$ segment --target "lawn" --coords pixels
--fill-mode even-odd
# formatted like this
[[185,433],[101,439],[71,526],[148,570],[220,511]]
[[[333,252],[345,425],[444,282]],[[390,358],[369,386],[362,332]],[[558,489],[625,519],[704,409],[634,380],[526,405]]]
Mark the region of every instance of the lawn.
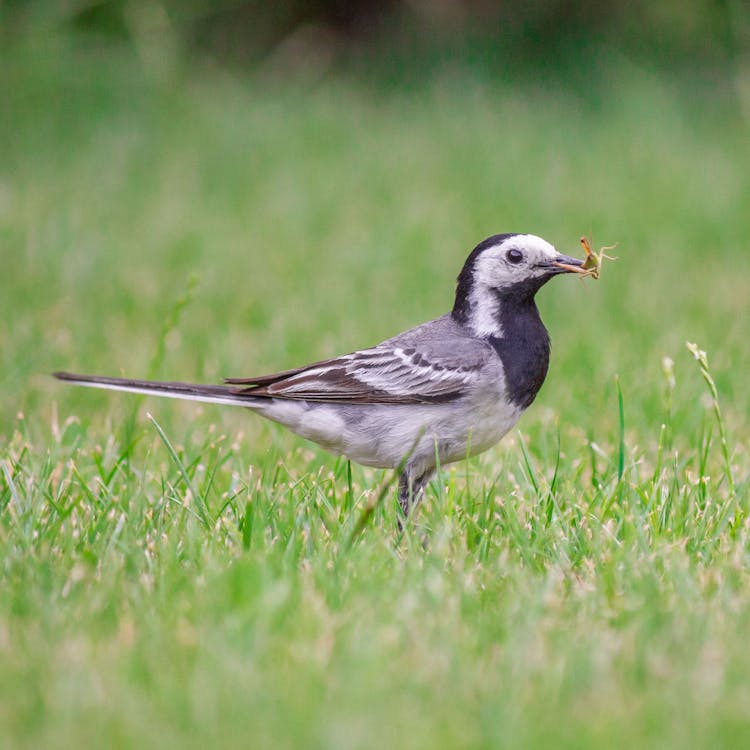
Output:
[[[131,54],[50,39],[0,52],[0,497],[0,736],[3,747],[542,748],[742,747],[750,743],[750,446],[747,321],[750,292],[750,140],[731,80],[705,86],[686,76],[660,76],[617,57],[600,59],[596,76],[499,79],[456,66],[417,83],[342,73],[301,81],[242,75],[207,67],[163,69]],[[517,429],[486,455],[441,470],[413,521],[400,535],[391,474],[352,466],[243,411],[65,387],[48,376],[55,369],[206,382],[287,368],[370,344],[449,309],[456,275],[472,246],[491,233],[531,231],[578,255],[580,234],[617,247],[599,282],[556,279],[538,297],[554,345],[548,381]],[[686,348],[688,341],[707,351],[709,370]]]

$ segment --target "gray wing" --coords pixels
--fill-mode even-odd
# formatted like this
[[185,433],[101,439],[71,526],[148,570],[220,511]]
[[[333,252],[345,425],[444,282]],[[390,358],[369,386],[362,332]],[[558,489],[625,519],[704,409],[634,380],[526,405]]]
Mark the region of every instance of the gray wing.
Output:
[[227,383],[239,386],[237,393],[242,395],[323,402],[349,403],[412,404],[436,403],[454,400],[463,396],[475,386],[494,351],[485,341],[471,337],[448,315],[405,332],[374,347],[320,362],[304,367],[255,378],[227,379]]

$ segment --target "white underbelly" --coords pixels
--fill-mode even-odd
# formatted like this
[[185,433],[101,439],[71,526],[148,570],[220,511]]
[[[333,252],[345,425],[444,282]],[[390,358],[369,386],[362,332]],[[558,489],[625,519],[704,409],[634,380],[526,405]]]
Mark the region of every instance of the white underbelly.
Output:
[[350,429],[336,451],[364,465],[395,469],[408,454],[411,462],[434,464],[437,456],[442,465],[457,461],[486,450],[496,444],[518,421],[522,411],[505,403],[492,402],[466,409],[465,405],[429,405],[374,407],[373,413],[364,417],[359,425]]
[[497,443],[517,422],[522,410],[500,398],[488,397],[470,403],[459,401],[443,404],[409,405],[390,405],[368,404],[357,405],[323,404],[275,400],[254,407],[263,415],[285,425],[299,435],[316,443],[334,454],[344,455],[362,465],[384,468],[395,468],[408,456],[410,462],[434,466],[436,455],[442,464],[458,461],[486,450]]

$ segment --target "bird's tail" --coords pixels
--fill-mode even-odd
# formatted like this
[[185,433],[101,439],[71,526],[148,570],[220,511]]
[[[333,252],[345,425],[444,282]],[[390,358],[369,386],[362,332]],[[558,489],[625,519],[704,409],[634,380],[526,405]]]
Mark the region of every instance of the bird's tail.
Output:
[[236,386],[226,385],[206,385],[177,382],[169,382],[142,380],[114,377],[74,374],[66,372],[57,372],[53,374],[57,379],[77,385],[91,387],[203,402],[245,406],[251,406],[258,400],[246,393],[242,394]]

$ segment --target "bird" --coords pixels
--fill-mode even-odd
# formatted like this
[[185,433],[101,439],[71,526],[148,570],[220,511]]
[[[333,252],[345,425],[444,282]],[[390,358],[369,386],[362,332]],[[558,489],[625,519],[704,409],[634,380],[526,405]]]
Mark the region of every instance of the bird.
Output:
[[417,503],[437,468],[483,452],[498,443],[513,427],[535,399],[547,375],[551,342],[534,299],[539,289],[557,275],[584,271],[582,260],[559,253],[552,244],[534,234],[506,233],[489,236],[473,248],[458,275],[453,309],[446,314],[401,333],[374,346],[292,369],[254,377],[225,379],[223,384],[209,385],[54,372],[56,378],[76,385],[245,407],[336,454],[365,466],[398,470],[398,500],[404,519]]

